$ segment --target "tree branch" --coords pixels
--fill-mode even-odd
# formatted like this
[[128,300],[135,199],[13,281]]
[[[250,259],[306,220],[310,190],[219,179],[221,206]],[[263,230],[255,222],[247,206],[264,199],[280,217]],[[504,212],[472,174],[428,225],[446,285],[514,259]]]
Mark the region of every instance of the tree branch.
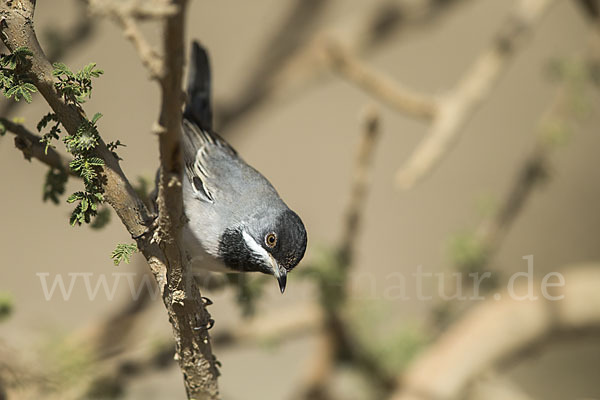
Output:
[[[551,301],[536,290],[537,300],[516,300],[508,293],[500,293],[501,300],[491,299],[479,305],[447,330],[434,344],[415,360],[399,380],[399,390],[392,396],[392,400],[426,400],[459,398],[463,390],[478,376],[492,367],[514,361],[530,354],[528,349],[548,343],[557,338],[579,337],[587,332],[597,333],[600,328],[600,295],[597,289],[600,284],[600,273],[597,265],[581,265],[583,266],[565,268],[564,279],[569,283],[549,293],[553,296],[564,296],[563,300]],[[519,294],[526,292],[526,288],[514,289]],[[539,282],[534,287],[540,288]]]
[[[182,192],[183,161],[181,147],[181,137],[182,105],[184,97],[182,90],[182,79],[185,49],[184,36],[186,0],[172,0],[171,3],[179,8],[176,14],[165,19],[164,26],[163,53],[164,75],[160,81],[162,92],[162,103],[157,133],[159,137],[160,167],[157,204],[158,212],[158,232],[155,236],[167,258],[166,276],[168,289],[164,294],[163,299],[167,308],[174,333],[179,364],[184,375],[188,399],[217,399],[219,394],[217,383],[218,371],[209,340],[208,330],[212,325],[210,314],[206,311],[204,301],[191,275],[187,273],[179,247],[181,228],[184,222]],[[163,271],[155,271],[159,276]]]
[[[369,176],[374,152],[379,134],[380,117],[376,110],[370,109],[365,113],[350,189],[350,199],[345,211],[345,219],[341,239],[335,250],[336,260],[328,267],[336,269],[335,273],[326,274],[325,281],[319,281],[321,294],[324,318],[323,328],[320,333],[318,348],[311,363],[301,391],[297,397],[301,399],[329,399],[328,386],[331,376],[335,371],[335,364],[341,359],[351,362],[380,389],[390,391],[393,387],[393,381],[380,365],[363,347],[353,333],[344,317],[343,309],[347,303],[349,279],[358,235],[362,221],[369,187]],[[337,279],[330,279],[333,275]]]
[[[108,15],[112,17],[122,29],[125,36],[134,46],[143,64],[150,72],[151,79],[161,79],[163,76],[163,66],[162,59],[158,54],[146,40],[136,24],[136,18],[143,18],[139,13],[139,9],[134,6],[134,4],[129,4],[121,2],[110,2],[95,0],[90,0],[90,6],[94,12]],[[167,10],[171,10],[171,12],[157,14],[156,18],[172,15],[173,5],[168,5]]]
[[489,47],[480,55],[451,92],[441,98],[439,112],[428,135],[417,148],[397,173],[396,182],[399,188],[408,189],[426,176],[439,162],[455,142],[467,121],[473,115],[476,108],[486,99],[513,57],[523,40],[553,3],[553,0],[520,0],[505,22]]
[[[86,119],[77,108],[66,103],[55,87],[52,73],[53,69],[40,46],[33,28],[33,15],[36,1],[30,0],[25,0],[18,2],[2,2],[0,6],[0,29],[4,43],[10,51],[22,46],[29,48],[33,53],[29,75],[38,90],[59,118],[62,124],[70,134],[75,135],[76,131]],[[140,236],[146,231],[146,224],[150,219],[148,211],[127,180],[117,161],[101,140],[96,150],[97,155],[106,161],[103,170],[106,179],[104,188],[106,200],[115,210],[132,236]]]
[[[242,93],[231,102],[218,107],[215,113],[221,132],[227,131],[230,126],[236,124],[263,106],[279,99],[285,99],[305,90],[320,79],[330,67],[324,38],[332,38],[342,44],[350,53],[361,55],[375,50],[392,37],[396,40],[398,32],[406,33],[424,27],[440,18],[459,5],[467,2],[464,0],[397,1],[373,2],[373,7],[366,12],[336,21],[333,25],[328,24],[326,28],[315,30],[316,24],[311,25],[312,32],[306,27],[302,28],[302,34],[294,45],[294,50],[285,52],[275,64],[257,68],[249,77]],[[282,24],[283,29],[276,34],[281,37],[287,34],[286,28],[294,29],[299,26],[296,20],[292,23]],[[272,57],[256,57],[269,64]],[[313,16],[319,11],[313,6]]]
[[[64,59],[67,53],[74,52],[84,43],[91,38],[96,31],[96,21],[88,17],[87,12],[86,0],[79,0],[75,2],[77,10],[77,16],[74,23],[66,29],[49,29],[45,34],[48,44],[46,51],[47,57],[50,62],[54,62],[60,59]],[[12,114],[16,108],[25,103],[24,102],[4,101],[0,106],[0,116],[7,117]]]
[[[129,232],[137,241],[138,247],[145,256],[158,284],[173,327],[177,352],[176,356],[183,371],[187,394],[190,399],[218,399],[217,379],[218,374],[208,338],[207,328],[210,322],[210,315],[206,312],[202,298],[192,279],[187,279],[178,246],[180,229],[183,222],[181,187],[182,161],[180,146],[181,131],[182,73],[184,54],[184,20],[186,0],[173,0],[169,3],[178,11],[168,16],[164,22],[165,75],[161,78],[162,96],[159,136],[161,171],[159,182],[158,211],[158,227],[154,235],[149,235],[147,225],[151,219],[148,210],[129,183],[115,158],[101,139],[94,150],[95,155],[103,159],[103,187],[105,199],[114,209]],[[24,0],[16,2],[0,2],[0,33],[5,44],[11,52],[23,45],[32,51],[29,77],[71,135],[76,135],[77,129],[88,120],[81,109],[66,103],[54,85],[53,69],[40,46],[33,28],[35,0]]]
[[73,176],[80,177],[69,168],[69,160],[53,148],[49,147],[46,152],[44,144],[40,142],[41,137],[33,133],[22,125],[10,121],[5,118],[0,118],[0,124],[4,126],[6,130],[16,135],[15,138],[15,146],[23,152],[24,157],[28,160],[35,158],[52,168],[59,169]]
[[340,44],[332,40],[327,44],[327,48],[332,68],[344,77],[398,111],[412,116],[419,119],[430,120],[435,117],[437,110],[437,105],[435,99],[431,96],[424,95],[402,86],[391,78],[363,63],[349,52]]

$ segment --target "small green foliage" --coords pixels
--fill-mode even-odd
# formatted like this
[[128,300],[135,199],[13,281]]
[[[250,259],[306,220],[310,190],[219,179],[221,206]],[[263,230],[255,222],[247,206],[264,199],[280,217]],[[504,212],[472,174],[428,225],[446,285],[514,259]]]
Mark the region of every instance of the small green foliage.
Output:
[[[77,204],[70,218],[71,225],[86,223],[90,223],[92,218],[97,215],[100,204],[104,201],[102,185],[99,174],[104,162],[101,158],[93,156],[93,151],[100,141],[100,136],[95,123],[102,117],[102,113],[96,113],[90,120],[86,119],[80,125],[75,133],[64,136],[63,141],[68,151],[74,157],[68,166],[82,177],[84,182],[84,190],[76,192],[68,198],[68,202]],[[97,68],[95,63],[90,63],[78,72],[71,71],[69,67],[62,63],[54,63],[53,75],[59,80],[55,84],[56,89],[67,103],[75,106],[83,113],[81,105],[86,99],[91,97],[92,87],[92,79],[101,76],[104,72]],[[19,72],[30,64],[26,57],[34,55],[26,47],[16,49],[11,55],[0,55],[0,88],[4,89],[4,94],[8,97],[13,97],[17,102],[22,97],[29,103],[32,99],[31,93],[36,91],[36,87],[21,76]],[[64,193],[67,174],[63,171],[50,169],[47,174],[44,186],[43,198],[57,203],[59,196]],[[50,125],[50,130],[42,135],[40,142],[44,144],[46,155],[53,141],[59,139],[61,132],[60,121],[55,113],[49,112],[39,121],[37,128],[40,133]],[[104,212],[104,222],[99,220],[95,227],[103,226],[107,220],[107,214]],[[121,142],[114,143],[115,149]]]
[[137,244],[118,244],[113,252],[112,251],[111,257],[113,261],[115,266],[118,266],[123,261],[128,264],[130,263],[130,259],[133,254],[138,251]]
[[97,179],[98,175],[94,167],[104,166],[104,162],[101,158],[95,157],[83,158],[85,157],[78,157],[70,162],[69,165],[73,171],[78,172],[83,179],[86,185],[93,185],[95,184],[94,180]]
[[104,166],[104,161],[100,158],[92,156],[91,153],[100,139],[98,131],[95,124],[102,115],[98,112],[91,120],[87,120],[83,122],[74,135],[67,135],[63,139],[68,151],[74,155],[74,158],[69,165],[72,170],[80,175],[84,181],[85,191],[76,192],[66,200],[70,203],[79,202],[72,213],[70,220],[71,225],[79,225],[90,222],[92,217],[96,216],[98,211],[98,207],[104,200],[98,169]]
[[14,304],[12,296],[8,293],[4,292],[0,292],[0,322],[8,318],[11,314],[14,308]]
[[477,236],[473,232],[456,234],[450,241],[450,255],[452,263],[460,272],[477,272],[484,266],[487,259],[487,251]]
[[79,106],[87,99],[91,98],[92,86],[92,78],[96,78],[103,74],[103,70],[96,68],[96,63],[90,63],[81,70],[75,73],[70,70],[65,64],[57,62],[53,64],[54,69],[52,74],[60,80],[55,84],[56,88],[62,95],[66,102]]
[[41,133],[43,129],[47,127],[48,123],[55,122],[52,126],[49,132],[45,133],[40,141],[45,144],[45,152],[47,155],[48,148],[51,147],[53,148],[56,147],[51,144],[52,140],[56,140],[59,139],[59,135],[61,132],[60,125],[60,121],[55,113],[50,112],[43,117],[37,124],[37,130]]
[[100,138],[100,136],[96,126],[96,122],[103,115],[97,112],[91,120],[85,120],[79,127],[74,135],[68,135],[63,139],[68,151],[74,154],[78,154],[90,151],[97,145]]
[[68,176],[66,172],[60,169],[50,168],[47,173],[45,179],[43,190],[43,201],[51,200],[55,204],[59,204],[59,196],[63,195],[65,191],[65,186],[68,179]]
[[22,98],[28,103],[32,103],[32,97],[31,93],[36,93],[37,89],[32,83],[26,82],[23,82],[16,84],[8,89],[4,93],[7,98],[12,98],[18,102]]
[[346,312],[349,317],[349,328],[360,345],[373,359],[377,360],[379,365],[392,376],[403,370],[414,358],[432,339],[430,328],[425,329],[423,325],[411,321],[407,321],[394,311],[394,303],[384,299],[374,299],[356,298],[349,303]]
[[70,224],[72,225],[85,223],[89,223],[92,217],[97,214],[99,204],[101,204],[104,199],[102,193],[93,193],[86,191],[79,191],[72,194],[67,200],[68,203],[80,202],[72,213],[70,219]]
[[33,56],[33,53],[26,47],[22,46],[14,50],[12,54],[7,55],[3,55],[0,59],[0,66],[5,69],[14,70],[18,65],[22,65],[27,63],[27,56]]
[[0,55],[0,88],[4,91],[4,95],[8,98],[12,98],[17,102],[23,99],[28,103],[32,103],[32,93],[37,92],[37,88],[31,83],[26,74],[26,70],[30,67],[30,63],[27,57],[34,55],[27,47],[19,47],[10,54],[6,55]]
[[110,221],[111,213],[110,214],[110,209],[108,207],[104,206],[97,213],[97,214],[91,224],[90,227],[97,230],[104,228]]
[[391,374],[397,373],[397,371],[402,371],[428,343],[428,338],[426,334],[413,327],[405,326],[401,328],[397,328],[387,337],[382,340],[370,341],[373,346],[372,352],[375,359],[380,360],[385,369]]
[[581,122],[592,114],[593,109],[590,90],[597,82],[598,76],[598,64],[579,57],[567,57],[569,58],[554,59],[548,65],[549,78],[561,84],[562,93],[558,104],[554,106],[551,117],[543,121],[538,128],[542,139],[542,143],[552,148],[564,145],[569,139],[573,132],[577,131]]

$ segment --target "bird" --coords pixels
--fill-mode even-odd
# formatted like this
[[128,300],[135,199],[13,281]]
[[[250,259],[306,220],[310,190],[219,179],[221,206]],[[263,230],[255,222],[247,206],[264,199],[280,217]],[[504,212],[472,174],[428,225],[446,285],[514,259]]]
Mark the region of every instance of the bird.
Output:
[[287,282],[287,275],[303,258],[307,245],[307,233],[301,218],[287,206],[271,183],[258,171],[246,163],[235,149],[213,130],[211,96],[211,72],[208,52],[199,42],[193,41],[191,50],[187,89],[187,101],[183,112],[182,139],[184,174],[182,185],[184,213],[187,219],[182,229],[182,250],[193,270],[227,272],[259,272],[274,276],[283,295]]

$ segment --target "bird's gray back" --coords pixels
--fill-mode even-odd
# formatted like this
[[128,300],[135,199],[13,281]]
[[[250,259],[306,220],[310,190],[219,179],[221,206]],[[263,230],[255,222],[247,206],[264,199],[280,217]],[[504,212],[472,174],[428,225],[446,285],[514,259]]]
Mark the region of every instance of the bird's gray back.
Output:
[[184,160],[187,171],[187,178],[183,188],[198,199],[191,205],[186,205],[186,213],[194,213],[197,221],[205,221],[201,225],[210,224],[204,227],[210,229],[220,229],[234,226],[243,221],[265,218],[278,213],[287,208],[272,185],[265,177],[239,157],[237,153],[220,136],[202,130],[190,121],[184,120]]

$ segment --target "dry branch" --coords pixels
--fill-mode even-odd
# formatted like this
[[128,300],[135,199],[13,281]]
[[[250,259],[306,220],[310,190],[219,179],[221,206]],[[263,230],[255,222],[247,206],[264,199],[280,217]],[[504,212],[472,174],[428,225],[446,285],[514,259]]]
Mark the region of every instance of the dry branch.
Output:
[[[66,103],[55,87],[52,73],[53,69],[40,46],[33,28],[33,15],[35,4],[33,0],[7,3],[3,2],[0,7],[1,25],[5,45],[12,51],[19,47],[24,46],[32,50],[30,77],[40,93],[58,116],[66,130],[74,136],[77,130],[86,119],[77,108]],[[102,140],[96,150],[97,155],[105,160],[103,171],[107,182],[104,187],[106,200],[111,204],[132,236],[142,235],[146,229],[145,224],[150,218],[146,209],[127,180],[116,159],[115,159]]]
[[[276,61],[275,68],[271,65],[260,66],[249,77],[242,93],[230,103],[219,106],[216,113],[221,132],[227,131],[230,126],[239,122],[263,106],[279,99],[287,99],[305,90],[324,76],[330,68],[330,61],[327,52],[327,44],[332,39],[340,43],[351,53],[361,55],[378,49],[391,38],[397,39],[397,32],[406,33],[417,30],[447,14],[455,6],[466,2],[462,0],[425,0],[414,2],[373,2],[373,7],[361,14],[346,18],[324,28],[310,32],[316,25],[300,27],[296,22],[283,25],[281,30],[277,32],[278,37],[286,35],[286,28],[302,30],[302,36],[296,39],[293,51],[282,52]],[[272,61],[271,57],[257,57],[266,63]],[[313,10],[314,14],[321,10]]]
[[[67,53],[76,51],[79,46],[83,44],[92,37],[96,29],[97,24],[95,20],[87,17],[87,11],[86,0],[77,0],[75,2],[78,14],[73,25],[64,30],[51,30],[46,33],[46,41],[49,43],[46,52],[47,57],[50,62],[54,62],[65,58]],[[0,116],[7,117],[13,113],[19,106],[25,102],[3,101],[0,107]]]
[[[115,158],[101,140],[93,152],[105,162],[103,169],[103,187],[105,200],[112,206],[146,258],[158,284],[173,327],[177,351],[176,356],[183,372],[188,397],[196,399],[214,399],[218,397],[217,379],[218,374],[208,338],[207,327],[210,319],[199,292],[193,283],[189,285],[186,280],[178,245],[180,227],[183,223],[181,189],[182,164],[180,147],[182,94],[181,90],[184,47],[183,31],[186,0],[174,0],[169,3],[176,8],[176,12],[165,19],[164,39],[165,73],[161,80],[162,102],[159,137],[161,173],[157,203],[159,208],[158,227],[155,235],[151,235],[147,226],[151,219],[149,212],[128,181]],[[54,85],[53,69],[40,46],[33,28],[35,0],[24,0],[16,2],[1,2],[0,7],[0,27],[3,41],[11,52],[24,45],[32,51],[29,77],[71,135],[76,135],[77,130],[87,119],[80,109],[66,103]]]
[[44,144],[40,142],[41,137],[33,133],[22,125],[10,121],[4,118],[0,118],[0,124],[4,126],[7,130],[15,135],[15,146],[22,151],[24,156],[27,160],[36,159],[52,168],[61,170],[79,178],[79,176],[72,171],[69,166],[69,159],[62,155],[57,151],[50,147],[46,150]]
[[[97,13],[108,15],[113,18],[123,31],[125,36],[134,46],[143,64],[149,70],[151,79],[162,79],[164,73],[162,59],[159,55],[145,39],[136,22],[136,18],[140,18],[138,4],[129,4],[121,2],[110,2],[95,0],[90,0],[90,8]],[[157,15],[164,17],[174,14],[170,12],[168,13],[158,13]],[[173,11],[173,5],[169,5],[169,10]]]
[[430,120],[435,117],[437,110],[437,105],[435,99],[430,96],[423,95],[401,85],[391,78],[379,71],[375,70],[363,63],[344,48],[341,44],[332,41],[327,45],[328,53],[333,69],[347,79],[398,111],[412,116],[419,119]]
[[435,167],[457,139],[465,124],[473,115],[476,108],[486,99],[522,43],[552,4],[554,0],[520,0],[502,25],[498,33],[488,48],[482,52],[455,87],[447,94],[440,98],[439,112],[426,138],[422,141],[396,175],[396,184],[403,189],[408,189],[422,179]]
[[[534,284],[536,300],[515,300],[506,292],[500,294],[501,300],[490,299],[475,308],[453,325],[428,349],[416,359],[399,380],[399,389],[391,399],[396,400],[429,400],[461,398],[461,394],[476,377],[489,369],[521,358],[530,354],[527,350],[553,340],[574,337],[590,332],[597,336],[600,329],[600,293],[597,289],[600,285],[600,269],[598,264],[564,268],[565,285],[550,292],[551,296],[565,296],[561,300],[551,301],[539,291],[540,283]],[[515,293],[525,293],[525,288],[517,288]]]
[[387,374],[382,369],[377,361],[361,345],[346,322],[343,311],[348,295],[349,273],[352,266],[356,244],[365,209],[369,183],[369,175],[379,131],[379,113],[370,108],[365,114],[350,190],[350,199],[346,209],[342,236],[336,250],[336,261],[332,267],[338,270],[339,280],[322,283],[321,293],[324,316],[323,327],[318,338],[319,344],[315,355],[308,368],[308,372],[298,398],[311,399],[326,399],[330,397],[328,386],[331,376],[335,371],[336,364],[340,359],[349,360],[381,389],[390,389],[393,385]]
[[[215,399],[219,397],[217,378],[219,374],[210,344],[208,330],[211,325],[211,319],[199,290],[194,282],[187,273],[179,247],[181,228],[184,222],[182,195],[183,162],[181,147],[181,130],[183,95],[182,82],[185,48],[184,36],[186,0],[173,0],[170,2],[178,7],[178,13],[164,20],[163,54],[164,74],[160,81],[162,96],[161,109],[157,131],[159,139],[160,161],[161,166],[159,179],[157,204],[158,212],[158,229],[153,238],[158,241],[167,258],[166,279],[167,289],[163,297],[173,329],[176,340],[177,359],[184,375],[188,399]],[[165,271],[153,269],[155,275],[159,281]]]

